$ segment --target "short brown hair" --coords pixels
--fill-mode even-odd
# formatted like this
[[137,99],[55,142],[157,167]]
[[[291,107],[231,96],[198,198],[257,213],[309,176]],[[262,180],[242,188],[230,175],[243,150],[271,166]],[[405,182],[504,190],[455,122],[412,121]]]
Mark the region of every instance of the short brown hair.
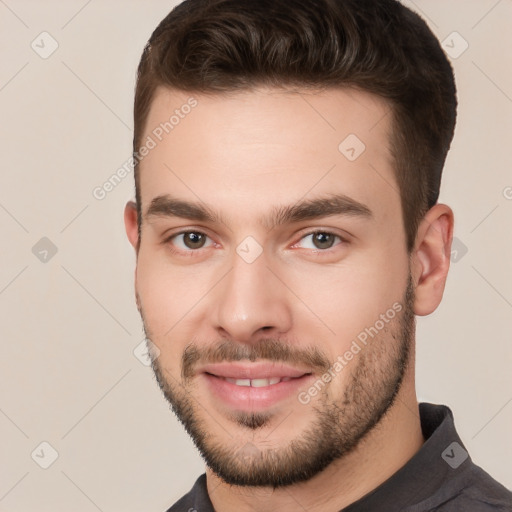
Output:
[[[171,11],[155,29],[144,50],[138,67],[134,109],[134,156],[139,149],[152,99],[158,86],[199,93],[220,93],[249,90],[259,86],[284,87],[290,86],[311,89],[354,87],[387,99],[392,107],[393,128],[390,143],[400,195],[408,250],[412,250],[420,219],[438,200],[442,170],[454,131],[457,101],[453,71],[435,36],[419,16],[395,0],[185,0]],[[135,157],[135,182],[140,236],[141,218],[139,165]]]

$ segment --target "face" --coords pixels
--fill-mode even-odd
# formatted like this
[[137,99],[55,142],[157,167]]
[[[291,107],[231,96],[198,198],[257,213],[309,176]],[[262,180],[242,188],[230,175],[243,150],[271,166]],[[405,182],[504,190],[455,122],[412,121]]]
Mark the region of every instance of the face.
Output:
[[[142,224],[136,274],[136,294],[146,334],[160,352],[152,365],[161,388],[211,469],[227,482],[239,485],[282,486],[309,479],[355,447],[369,433],[392,404],[407,368],[413,335],[413,293],[399,194],[388,143],[391,126],[388,104],[373,95],[349,89],[302,93],[271,89],[216,96],[194,95],[160,89],[152,104],[143,140],[156,142],[140,164]],[[177,116],[167,134],[161,127],[178,110]]]

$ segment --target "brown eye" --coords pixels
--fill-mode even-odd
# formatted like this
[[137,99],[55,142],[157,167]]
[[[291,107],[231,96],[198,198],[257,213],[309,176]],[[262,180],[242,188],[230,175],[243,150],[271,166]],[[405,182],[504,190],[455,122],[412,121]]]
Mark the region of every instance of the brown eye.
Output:
[[170,249],[181,254],[188,254],[190,255],[198,251],[197,250],[209,247],[213,245],[213,242],[208,235],[199,231],[183,231],[171,236],[164,241],[164,243],[169,245]]
[[331,233],[323,232],[312,233],[312,241],[315,247],[319,249],[327,249],[331,248],[334,244],[335,240],[337,237]]
[[297,245],[303,249],[308,249],[316,251],[326,251],[343,243],[344,239],[338,235],[327,231],[315,231],[309,233],[302,237],[302,238]]
[[203,234],[198,232],[186,232],[179,235],[183,237],[183,242],[186,247],[190,249],[197,249],[201,248],[205,245],[207,237]]

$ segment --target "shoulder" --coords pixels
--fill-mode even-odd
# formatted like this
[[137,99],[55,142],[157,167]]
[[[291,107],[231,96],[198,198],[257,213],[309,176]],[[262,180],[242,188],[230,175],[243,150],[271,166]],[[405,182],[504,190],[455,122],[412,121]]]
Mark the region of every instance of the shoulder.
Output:
[[193,507],[194,498],[188,495],[184,496],[167,510],[166,512],[199,512]]
[[494,479],[487,473],[477,465],[471,464],[467,471],[462,475],[463,479],[459,484],[458,489],[455,493],[445,497],[441,496],[437,496],[435,500],[438,503],[431,503],[432,506],[425,508],[425,512],[435,511],[446,512],[512,512],[512,492]]
[[192,489],[167,510],[166,512],[215,512],[208,496],[206,484],[206,475],[203,473],[196,481]]

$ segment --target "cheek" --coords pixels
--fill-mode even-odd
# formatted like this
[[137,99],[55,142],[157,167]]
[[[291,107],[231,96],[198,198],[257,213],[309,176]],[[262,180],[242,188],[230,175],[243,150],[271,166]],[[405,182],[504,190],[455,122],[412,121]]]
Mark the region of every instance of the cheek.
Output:
[[192,279],[193,276],[183,275],[184,271],[176,267],[172,267],[161,257],[140,249],[137,267],[136,286],[148,335],[163,353],[175,353],[180,351],[179,343],[183,342],[183,338],[180,334],[186,322],[187,314],[191,311],[198,300],[197,296],[200,292],[196,280]]
[[216,283],[226,270],[214,265],[179,265],[172,263],[165,251],[155,250],[150,247],[141,247],[138,258],[136,284],[147,333],[150,338],[160,350],[159,360],[164,367],[177,372],[186,346],[195,339],[208,339],[216,334],[211,330],[212,323],[209,315],[213,289]]
[[[319,336],[326,341],[329,340],[331,356],[335,358],[346,350],[359,333],[372,326],[396,303],[402,303],[407,281],[407,272],[408,264],[406,255],[392,259],[387,255],[382,255],[379,250],[352,261],[347,261],[337,266],[310,265],[307,271],[300,272],[288,270],[285,282],[290,283],[290,287],[309,311],[296,316],[303,332],[308,332],[308,337],[316,333],[316,340]],[[296,308],[305,309],[299,303]],[[315,321],[315,316],[320,322]]]

